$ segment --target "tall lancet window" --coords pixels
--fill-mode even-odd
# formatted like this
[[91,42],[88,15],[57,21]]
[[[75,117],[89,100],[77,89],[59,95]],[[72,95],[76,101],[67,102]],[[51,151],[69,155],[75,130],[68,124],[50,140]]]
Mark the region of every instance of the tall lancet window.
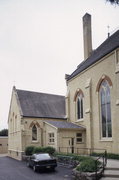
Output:
[[111,101],[110,92],[110,88],[109,84],[107,80],[103,80],[100,86],[99,92],[100,102],[101,118],[101,134],[103,138],[105,138],[112,137],[112,129],[111,114]]
[[77,97],[77,119],[79,120],[83,118],[83,95],[81,94],[80,93]]
[[32,139],[33,141],[37,141],[37,129],[36,125],[33,125],[32,130]]

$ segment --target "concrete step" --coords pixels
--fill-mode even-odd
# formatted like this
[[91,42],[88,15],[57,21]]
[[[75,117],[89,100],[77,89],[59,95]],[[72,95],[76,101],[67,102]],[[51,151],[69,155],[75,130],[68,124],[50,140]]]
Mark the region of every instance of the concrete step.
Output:
[[117,180],[118,179],[119,180],[119,160],[115,160],[109,159],[107,161],[107,166],[105,168],[103,176],[100,180]]
[[111,170],[115,171],[115,170],[119,171],[119,168],[115,167],[106,167],[105,170]]
[[118,178],[107,177],[103,177],[99,180],[118,180]]
[[119,179],[119,170],[105,170],[103,176],[104,177],[117,178]]
[[119,168],[119,160],[113,160],[109,159],[108,158],[106,167],[115,168]]

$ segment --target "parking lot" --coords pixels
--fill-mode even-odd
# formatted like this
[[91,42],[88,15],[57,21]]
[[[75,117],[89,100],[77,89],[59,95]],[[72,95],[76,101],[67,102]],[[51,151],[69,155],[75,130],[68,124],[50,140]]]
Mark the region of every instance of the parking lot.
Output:
[[2,156],[4,157],[0,157],[0,180],[42,180],[40,179],[47,180],[70,180],[72,179],[71,172],[72,174],[72,170],[68,168],[64,167],[58,166],[54,172],[48,171],[35,173],[31,168],[26,167],[26,163],[24,162],[18,161],[14,159],[10,158],[6,156]]

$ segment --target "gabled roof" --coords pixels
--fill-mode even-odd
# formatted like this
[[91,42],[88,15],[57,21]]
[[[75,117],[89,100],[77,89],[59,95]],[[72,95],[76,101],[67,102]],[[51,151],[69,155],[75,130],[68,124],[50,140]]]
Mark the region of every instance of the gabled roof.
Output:
[[25,117],[43,118],[63,119],[67,119],[65,117],[65,97],[63,96],[50,94],[42,93],[35,92],[22,90],[16,89],[15,90],[17,94],[20,107],[22,112],[22,116]]
[[84,130],[85,128],[83,126],[77,125],[73,123],[65,121],[66,122],[62,121],[53,121],[49,120],[51,121],[43,121],[46,122],[48,124],[60,129],[73,129]]
[[97,49],[92,52],[91,56],[81,63],[79,65],[75,71],[70,75],[68,76],[67,80],[70,80],[71,79],[86,69],[92,65],[97,62],[102,58],[113,51],[114,50],[119,47],[119,30],[117,31],[103,42]]

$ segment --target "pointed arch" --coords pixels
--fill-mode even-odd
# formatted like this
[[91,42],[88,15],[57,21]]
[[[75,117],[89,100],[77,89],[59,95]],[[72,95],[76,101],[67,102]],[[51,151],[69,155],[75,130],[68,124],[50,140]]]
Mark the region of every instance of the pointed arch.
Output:
[[75,93],[74,98],[74,102],[76,102],[76,114],[77,120],[78,120],[82,119],[84,115],[83,110],[83,101],[84,95],[82,90],[81,89],[77,89],[77,91]]
[[112,86],[113,85],[111,80],[107,75],[103,75],[98,82],[96,89],[96,92],[99,92],[100,87],[102,82],[105,80],[107,81],[111,88]]
[[110,85],[110,81],[108,81],[105,77],[101,82],[99,88],[99,93],[100,109],[100,115],[101,121],[100,119],[101,125],[101,137],[104,138],[108,138],[112,137],[112,128],[111,113],[111,100]]
[[34,121],[32,121],[29,127],[30,128],[32,128],[35,124],[39,129],[40,127],[40,126],[38,122]]
[[40,126],[38,122],[36,121],[32,121],[29,127],[31,129],[32,135],[32,141],[37,141],[38,132],[38,128],[40,128]]
[[77,96],[81,94],[82,94],[82,97],[84,97],[83,91],[81,89],[77,89],[77,91],[75,93],[74,98],[74,102],[76,102]]
[[37,128],[35,124],[34,124],[32,128],[32,141],[37,141]]

